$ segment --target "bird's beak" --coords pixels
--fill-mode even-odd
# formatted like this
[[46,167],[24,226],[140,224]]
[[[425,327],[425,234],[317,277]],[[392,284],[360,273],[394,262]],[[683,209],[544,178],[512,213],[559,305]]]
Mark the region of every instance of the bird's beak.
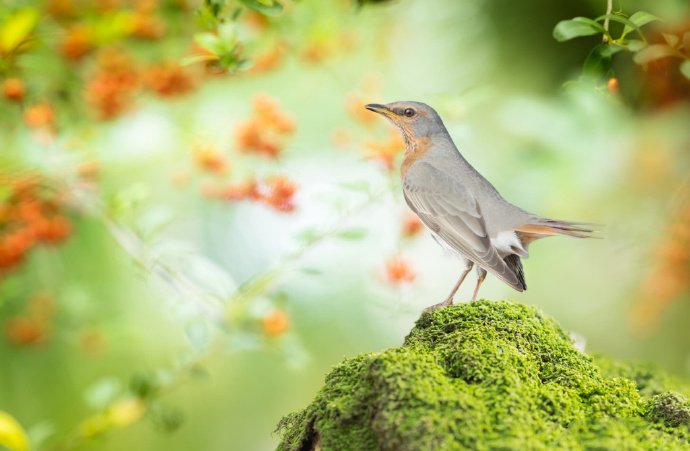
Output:
[[385,106],[380,104],[366,104],[365,108],[376,113],[382,114],[382,115],[386,116],[390,115],[391,111]]

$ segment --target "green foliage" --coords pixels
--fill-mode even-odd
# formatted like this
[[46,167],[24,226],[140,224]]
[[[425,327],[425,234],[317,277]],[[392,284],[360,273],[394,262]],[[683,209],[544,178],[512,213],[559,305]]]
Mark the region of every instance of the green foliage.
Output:
[[283,6],[280,1],[276,0],[240,0],[242,4],[251,9],[262,14],[271,15],[280,14],[283,10]]
[[12,52],[27,39],[30,33],[38,22],[39,13],[33,8],[24,8],[17,11],[7,19],[0,29],[0,51],[5,54]]
[[558,23],[553,31],[553,36],[557,41],[562,42],[572,39],[576,37],[587,36],[603,33],[605,33],[605,30],[603,26],[597,22],[591,19],[583,17],[576,17],[570,20],[565,20]]
[[[374,354],[365,354],[341,363],[327,376],[325,385],[310,406],[281,420],[277,429],[283,434],[279,450],[313,449],[317,443],[323,449],[578,449],[609,449],[619,447],[654,449],[680,447],[688,444],[685,429],[677,428],[686,422],[687,402],[670,394],[652,395],[659,390],[665,392],[671,379],[646,367],[638,367],[587,355],[575,348],[569,335],[553,320],[531,307],[507,302],[479,301],[422,314],[401,347]],[[664,420],[666,428],[649,427]]]
[[[593,19],[582,17],[577,17],[559,22],[553,30],[553,36],[557,41],[562,42],[579,37],[602,34],[603,43],[595,47],[588,56],[584,64],[583,73],[590,76],[599,77],[607,75],[610,71],[612,55],[623,50],[634,53],[633,59],[636,64],[644,65],[662,58],[672,57],[684,59],[680,65],[680,72],[690,81],[690,32],[685,33],[682,38],[673,34],[663,33],[666,44],[658,44],[648,45],[641,28],[650,23],[661,19],[645,11],[638,11],[628,17],[622,14],[606,14]],[[608,27],[608,21],[617,22],[624,25],[618,37],[614,38]],[[642,40],[630,39],[629,35],[634,31]]]

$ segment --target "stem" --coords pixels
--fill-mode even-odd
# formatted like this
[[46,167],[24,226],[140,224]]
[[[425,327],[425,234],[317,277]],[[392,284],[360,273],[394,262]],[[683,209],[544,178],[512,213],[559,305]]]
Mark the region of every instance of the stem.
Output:
[[609,22],[609,17],[608,17],[612,12],[612,10],[613,0],[607,0],[606,18],[604,22],[603,26],[606,32],[603,37],[603,42],[608,42]]

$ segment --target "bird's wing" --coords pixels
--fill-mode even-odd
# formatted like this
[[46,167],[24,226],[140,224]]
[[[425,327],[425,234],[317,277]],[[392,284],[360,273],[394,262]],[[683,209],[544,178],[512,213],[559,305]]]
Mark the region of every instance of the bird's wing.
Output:
[[417,162],[407,173],[403,183],[403,193],[408,204],[425,225],[459,253],[493,274],[518,291],[524,291],[516,275],[500,257],[491,243],[479,204],[471,192],[445,173],[424,162]]

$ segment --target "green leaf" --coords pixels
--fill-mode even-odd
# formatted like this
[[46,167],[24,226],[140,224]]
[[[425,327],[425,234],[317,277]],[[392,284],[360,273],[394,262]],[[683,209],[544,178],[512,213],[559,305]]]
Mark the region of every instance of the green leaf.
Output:
[[129,391],[134,395],[142,399],[148,399],[158,392],[161,387],[159,382],[154,374],[147,372],[138,372],[131,376],[129,383]]
[[605,76],[611,66],[611,57],[616,51],[612,52],[613,46],[608,44],[600,44],[593,49],[587,57],[583,66],[583,75],[598,78]]
[[279,1],[275,0],[240,0],[240,2],[248,8],[252,10],[260,13],[266,15],[275,15],[280,14],[283,10],[283,5]]
[[184,424],[185,418],[184,412],[179,409],[158,403],[150,412],[150,417],[154,425],[159,428],[162,432],[169,433],[175,432],[178,429]]
[[321,237],[321,233],[316,229],[312,228],[308,228],[298,233],[295,238],[306,243],[310,243],[315,241]]
[[610,44],[602,44],[598,47],[601,47],[599,51],[599,54],[603,57],[610,57],[614,54],[619,52],[626,49],[625,48],[625,47],[617,44],[613,44],[609,43]]
[[562,42],[578,37],[592,35],[600,33],[606,33],[602,25],[590,19],[582,17],[577,17],[570,20],[564,20],[559,22],[555,27],[553,31],[553,36],[557,41]]
[[637,52],[641,50],[646,47],[646,43],[644,41],[640,40],[632,40],[632,39],[627,41],[627,45],[628,49],[632,52]]
[[309,275],[318,275],[322,274],[322,271],[319,269],[311,267],[304,267],[299,270],[302,272]]
[[668,45],[674,48],[676,48],[678,43],[680,42],[680,37],[676,35],[668,33],[662,33],[662,35],[664,39]]
[[204,49],[212,53],[217,54],[222,52],[222,44],[220,38],[214,34],[206,32],[207,33],[198,33],[194,35],[194,39],[197,44]]
[[366,229],[356,228],[358,229],[353,229],[347,230],[340,232],[336,235],[339,238],[347,240],[358,240],[364,238],[368,233]]
[[690,60],[685,59],[680,65],[680,71],[689,81],[690,79]]
[[648,46],[637,53],[633,59],[638,64],[646,64],[652,61],[662,58],[676,55],[676,51],[668,45],[662,44],[656,44]]
[[180,60],[180,64],[183,66],[187,66],[202,62],[216,60],[219,58],[215,55],[209,54],[203,55],[190,55],[185,57]]
[[12,51],[24,41],[38,23],[39,15],[38,11],[33,8],[29,7],[18,10],[7,19],[0,29],[0,51],[6,54]]
[[105,407],[115,399],[120,394],[122,387],[120,381],[114,377],[104,378],[87,388],[85,395],[87,403],[94,409],[101,409]]
[[[604,15],[601,15],[594,20],[598,22],[608,19],[611,21],[618,22],[623,24],[627,27],[630,27],[631,30],[636,30],[642,36],[641,32],[638,25],[637,25],[629,19],[617,14],[608,14]],[[621,38],[625,35],[622,33]]]
[[218,27],[218,36],[221,41],[226,49],[231,49],[234,47],[237,40],[237,36],[235,26],[233,23],[224,23]]
[[[653,21],[657,21],[662,19],[647,12],[643,11],[637,11],[629,17],[630,22],[632,22],[635,26],[638,29],[647,24]],[[624,38],[629,32],[633,31],[633,27],[626,25],[622,34],[620,38]]]

